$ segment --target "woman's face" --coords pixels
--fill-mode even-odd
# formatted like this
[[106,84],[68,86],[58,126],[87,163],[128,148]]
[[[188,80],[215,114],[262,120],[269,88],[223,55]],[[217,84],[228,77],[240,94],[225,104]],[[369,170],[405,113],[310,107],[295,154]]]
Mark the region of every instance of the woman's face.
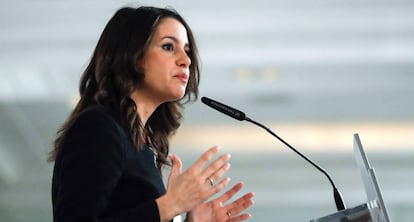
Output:
[[191,61],[188,55],[190,48],[188,41],[187,32],[185,28],[178,20],[171,18],[166,18],[161,20],[155,32],[147,50],[141,62],[139,63],[144,72],[145,76],[143,82],[139,86],[137,92],[157,103],[161,103],[169,101],[175,101],[180,99],[185,95],[185,91],[189,77],[189,68]]

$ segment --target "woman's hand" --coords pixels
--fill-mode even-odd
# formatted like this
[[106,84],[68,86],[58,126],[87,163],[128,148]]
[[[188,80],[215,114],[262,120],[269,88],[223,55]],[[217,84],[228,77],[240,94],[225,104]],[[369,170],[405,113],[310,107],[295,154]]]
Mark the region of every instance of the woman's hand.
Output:
[[243,185],[243,183],[238,183],[225,193],[216,199],[201,204],[192,209],[187,215],[186,221],[191,222],[235,222],[242,221],[248,219],[251,215],[247,213],[241,214],[244,210],[248,208],[254,203],[252,199],[254,195],[251,191],[238,199],[230,203],[231,204],[224,205],[226,201],[232,198],[235,194],[239,192]]
[[216,160],[208,165],[206,164],[219,152],[219,147],[215,146],[206,151],[195,163],[184,172],[182,174],[182,163],[179,157],[175,155],[169,155],[172,162],[172,167],[168,182],[167,193],[156,200],[159,209],[161,221],[169,221],[175,216],[190,210],[209,199],[210,197],[219,192],[228,184],[230,178],[220,179],[227,172],[230,167],[228,162],[230,158],[230,154],[225,154],[221,156]]

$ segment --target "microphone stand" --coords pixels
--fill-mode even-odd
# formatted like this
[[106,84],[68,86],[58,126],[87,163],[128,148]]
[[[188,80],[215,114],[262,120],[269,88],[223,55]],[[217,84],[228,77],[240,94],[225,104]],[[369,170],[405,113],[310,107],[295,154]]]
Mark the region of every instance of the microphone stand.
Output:
[[345,209],[345,205],[341,194],[337,188],[336,187],[333,181],[327,172],[321,167],[315,163],[310,159],[304,155],[276,134],[271,130],[265,126],[251,119],[246,116],[244,119],[245,120],[258,126],[264,129],[288,147],[315,167],[327,177],[329,181],[333,188],[333,193],[336,206],[338,211],[343,210]]
[[206,97],[201,97],[201,101],[212,108],[237,120],[241,121],[245,120],[258,126],[264,129],[300,156],[324,174],[328,179],[333,188],[333,193],[336,206],[338,211],[345,210],[345,205],[341,194],[335,185],[333,181],[327,172],[321,167],[315,163],[292,146],[281,138],[268,128],[265,126],[247,117],[244,112],[241,111],[227,105],[223,104],[219,102]]

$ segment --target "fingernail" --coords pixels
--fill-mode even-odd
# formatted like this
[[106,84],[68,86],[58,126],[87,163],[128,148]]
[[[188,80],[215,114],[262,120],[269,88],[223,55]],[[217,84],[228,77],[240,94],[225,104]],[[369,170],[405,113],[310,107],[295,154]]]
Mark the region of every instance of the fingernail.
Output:
[[230,154],[225,154],[221,156],[223,157],[221,158],[224,158],[226,160],[230,160],[231,156]]

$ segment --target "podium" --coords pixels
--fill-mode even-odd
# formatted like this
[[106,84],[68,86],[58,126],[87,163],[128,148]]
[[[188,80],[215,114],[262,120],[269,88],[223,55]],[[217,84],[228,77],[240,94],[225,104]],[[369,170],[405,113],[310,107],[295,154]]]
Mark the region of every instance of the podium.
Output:
[[355,207],[342,210],[332,214],[319,218],[311,220],[311,222],[391,222],[384,202],[379,184],[376,178],[375,172],[373,168],[371,167],[362,145],[358,134],[354,134],[354,142],[353,146],[354,150],[354,155],[361,174],[365,189],[365,192],[367,196],[367,202],[359,205]]

